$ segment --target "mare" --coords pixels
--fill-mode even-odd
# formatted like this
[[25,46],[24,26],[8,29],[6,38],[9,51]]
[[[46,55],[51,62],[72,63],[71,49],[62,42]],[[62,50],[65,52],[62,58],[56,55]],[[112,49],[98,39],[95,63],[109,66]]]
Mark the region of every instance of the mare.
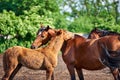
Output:
[[[5,74],[4,75],[2,79],[3,80],[12,80],[17,72],[18,72],[21,67],[24,66],[31,69],[36,70],[46,70],[46,80],[54,80],[54,74],[53,76],[54,69],[57,65],[57,57],[58,53],[60,50],[64,41],[70,38],[72,38],[71,34],[70,37],[68,32],[67,34],[67,31],[62,30],[58,30],[56,31],[55,31],[54,35],[50,40],[50,41],[47,46],[41,48],[41,47],[37,49],[31,49],[19,46],[16,46],[9,48],[4,52],[3,57],[3,66]],[[47,39],[42,37],[42,40],[46,41],[43,39]],[[45,34],[44,32],[43,34]]]
[[[68,40],[64,42],[61,49],[62,53],[62,57],[67,67],[71,77],[71,80],[76,80],[75,73],[75,69],[76,69],[78,76],[80,80],[84,80],[82,69],[93,70],[98,70],[102,69],[106,67],[103,63],[102,61],[104,58],[103,53],[104,55],[105,51],[101,46],[101,44],[102,44],[108,48],[110,50],[118,50],[119,46],[120,48],[120,43],[119,36],[109,36],[103,37],[99,39],[87,39],[79,35],[75,34],[74,34],[73,38]],[[31,48],[36,48],[40,46],[41,46],[42,42],[41,44],[42,38],[37,38],[40,36],[42,36],[42,34],[39,34],[34,41],[31,46]],[[47,27],[45,27],[47,28],[42,31],[38,33],[45,33],[43,32],[47,33],[43,36],[47,36],[46,38],[50,36],[51,36],[51,30],[53,33],[55,29],[54,29]],[[112,72],[113,76],[114,76],[114,80],[119,80],[120,80],[120,79],[118,79],[118,76],[114,75],[117,73]],[[40,43],[36,43],[38,42],[40,41]]]
[[[112,57],[119,57],[120,53],[119,51],[110,51],[110,50],[106,51],[106,53],[109,53],[110,55],[107,54],[105,55],[107,58],[106,61],[103,62],[103,64],[105,64],[107,66],[110,67],[112,72],[117,73],[115,75],[120,77],[120,69],[119,69],[120,67],[119,68],[118,67],[115,67],[120,64],[120,62],[119,62],[120,60],[118,59],[118,60],[114,60],[115,59],[109,58],[111,55]],[[111,36],[120,35],[120,33],[114,32],[115,31],[101,30],[97,28],[94,28],[93,30],[91,30],[90,34],[89,34],[88,39],[96,39],[102,37],[111,35]],[[113,64],[110,66],[110,64]],[[114,69],[112,67],[114,67]],[[110,60],[108,61],[108,60]],[[109,62],[109,61],[111,61]],[[107,62],[106,61],[107,61]],[[109,65],[108,64],[109,64]]]

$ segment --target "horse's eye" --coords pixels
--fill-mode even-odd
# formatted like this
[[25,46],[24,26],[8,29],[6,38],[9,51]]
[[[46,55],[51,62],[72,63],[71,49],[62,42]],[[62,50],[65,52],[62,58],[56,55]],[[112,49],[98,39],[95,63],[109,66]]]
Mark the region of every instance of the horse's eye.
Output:
[[42,35],[41,35],[42,38],[46,37]]

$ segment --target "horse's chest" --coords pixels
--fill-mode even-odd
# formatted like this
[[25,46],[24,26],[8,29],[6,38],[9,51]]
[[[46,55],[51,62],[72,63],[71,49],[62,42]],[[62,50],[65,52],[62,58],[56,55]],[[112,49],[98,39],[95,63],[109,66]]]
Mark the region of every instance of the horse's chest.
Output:
[[54,56],[47,57],[49,63],[54,67],[58,66],[57,65],[57,61],[58,62],[57,56],[54,55]]

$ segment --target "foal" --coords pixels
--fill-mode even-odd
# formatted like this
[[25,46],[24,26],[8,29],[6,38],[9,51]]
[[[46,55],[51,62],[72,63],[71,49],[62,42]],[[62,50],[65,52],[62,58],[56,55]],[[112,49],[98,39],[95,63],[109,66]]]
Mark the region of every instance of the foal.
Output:
[[[80,80],[84,80],[82,69],[93,70],[98,70],[102,69],[106,67],[101,61],[101,58],[103,58],[103,55],[101,54],[104,54],[103,48],[101,48],[101,44],[105,43],[104,44],[104,46],[108,46],[108,49],[111,50],[115,48],[110,48],[109,45],[112,47],[113,46],[113,42],[116,40],[118,41],[117,43],[119,44],[116,48],[115,50],[119,48],[120,47],[120,43],[118,39],[117,38],[110,43],[109,42],[108,43],[109,39],[113,39],[115,38],[110,36],[109,38],[106,37],[98,39],[87,39],[81,36],[75,34],[74,37],[64,42],[61,49],[62,53],[62,57],[69,71],[71,78],[71,80],[76,80],[75,73],[75,68],[77,72]],[[36,42],[42,41],[42,38],[36,38],[32,45],[32,46],[37,47],[41,45],[42,44],[37,44]],[[48,26],[46,31],[46,29],[40,32],[41,33],[46,32],[46,34],[49,34],[46,38],[51,35],[50,31],[53,31],[54,33],[54,29],[48,28]],[[119,80],[118,79],[115,75],[113,75],[115,79],[115,80]],[[43,35],[39,35],[36,37],[41,36]],[[114,46],[115,47],[117,44],[114,45]],[[114,71],[113,74],[115,74]]]
[[3,66],[5,74],[2,79],[3,80],[11,80],[13,79],[15,75],[22,66],[28,67],[28,68],[36,70],[46,70],[46,75],[47,73],[46,78],[48,80],[54,80],[53,73],[54,69],[57,65],[57,57],[58,53],[61,48],[64,41],[72,37],[67,34],[68,33],[62,30],[57,30],[59,31],[56,31],[54,35],[51,39],[49,43],[46,47],[35,49],[35,50],[19,46],[15,46],[10,48],[6,50],[3,56]]

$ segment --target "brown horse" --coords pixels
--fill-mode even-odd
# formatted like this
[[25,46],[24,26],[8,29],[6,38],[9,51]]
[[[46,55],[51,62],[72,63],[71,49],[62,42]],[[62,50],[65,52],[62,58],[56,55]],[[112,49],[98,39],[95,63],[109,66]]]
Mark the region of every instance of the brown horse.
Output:
[[[101,46],[102,43],[103,45],[108,47],[109,50],[117,50],[120,45],[119,36],[115,37],[117,36],[108,36],[98,39],[87,39],[79,35],[77,35],[75,34],[73,38],[66,41],[64,43],[61,49],[62,53],[62,57],[67,66],[68,69],[71,77],[71,80],[76,80],[75,73],[75,68],[77,72],[80,80],[84,80],[82,69],[93,70],[99,70],[105,68],[105,65],[103,65],[101,59],[103,59],[104,58],[103,53],[104,55],[104,50]],[[32,45],[32,47],[37,47],[41,45],[41,44],[36,43],[42,40],[42,38],[36,38]],[[51,33],[49,32],[51,31],[55,32],[53,31],[55,30],[47,27],[46,29],[48,29],[41,32],[40,33],[46,32],[47,33],[46,36],[50,38],[51,37],[49,37]],[[119,80],[118,77],[119,76],[114,75],[117,73],[112,72],[115,79],[115,80]],[[39,35],[36,37],[41,36],[43,35]],[[115,43],[114,45],[112,44]]]
[[[113,31],[103,30],[97,29],[99,28],[94,28],[90,33],[88,37],[90,39],[96,39],[102,37],[112,35],[110,36],[118,35],[119,37],[120,33],[117,33]],[[104,64],[110,68],[112,69],[110,70],[116,74],[114,75],[120,77],[120,69],[117,69],[119,68],[114,66],[119,65],[119,60],[113,60],[113,59],[108,57],[108,54],[107,56],[107,60],[104,60],[103,64]],[[120,52],[116,51],[107,50],[109,51],[105,53],[107,53],[111,54],[109,55],[115,58],[116,57],[120,57],[119,56]],[[108,65],[108,64],[112,64],[112,65]],[[108,62],[108,60],[109,60],[109,61]],[[106,61],[107,61],[107,62],[106,63]],[[114,64],[115,65],[113,65],[113,64]],[[114,68],[113,69],[113,67],[114,67]],[[115,57],[114,57],[114,56],[115,56]]]
[[[72,38],[72,36],[66,31],[62,30],[59,30],[55,31],[54,35],[50,40],[50,41],[47,46],[43,47],[44,48],[40,48],[33,50],[35,49],[24,48],[26,47],[16,46],[12,47],[6,50],[3,56],[3,66],[5,74],[2,79],[3,80],[11,80],[13,79],[15,75],[22,66],[28,67],[28,68],[36,70],[46,70],[46,75],[47,73],[46,78],[48,80],[54,80],[53,72],[55,67],[57,66],[57,57],[58,53],[60,50],[64,41],[70,38]],[[45,37],[44,39],[42,35],[42,40],[46,39]],[[46,33],[43,33],[40,35],[44,34]]]

